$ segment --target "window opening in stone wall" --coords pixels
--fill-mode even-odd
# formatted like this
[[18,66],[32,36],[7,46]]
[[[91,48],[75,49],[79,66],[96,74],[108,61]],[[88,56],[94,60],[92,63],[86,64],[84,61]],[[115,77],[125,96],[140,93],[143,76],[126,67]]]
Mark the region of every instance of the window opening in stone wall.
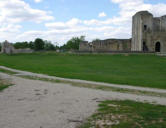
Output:
[[147,30],[147,25],[144,25],[144,30]]
[[161,46],[160,42],[157,42],[155,46],[155,52],[160,52],[161,50]]
[[148,48],[145,41],[143,43],[143,51],[146,52],[148,51]]

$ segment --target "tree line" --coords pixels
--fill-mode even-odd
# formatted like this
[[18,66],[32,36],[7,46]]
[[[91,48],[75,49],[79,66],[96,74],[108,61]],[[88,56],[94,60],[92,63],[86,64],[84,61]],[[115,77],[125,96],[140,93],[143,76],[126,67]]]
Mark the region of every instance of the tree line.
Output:
[[[21,49],[28,48],[32,49],[36,51],[40,51],[45,50],[47,51],[52,50],[50,51],[57,50],[67,51],[72,50],[78,50],[79,48],[79,44],[83,41],[85,41],[85,36],[82,36],[78,37],[74,37],[67,41],[64,45],[60,46],[59,47],[57,43],[54,44],[50,41],[44,40],[40,38],[38,38],[33,41],[27,42],[28,41],[21,42],[17,42],[12,45],[17,49]],[[1,49],[1,42],[0,44],[0,51]]]
[[36,51],[43,50],[56,50],[57,46],[56,46],[52,43],[49,41],[38,38],[36,39],[34,40],[36,41],[32,41],[28,42],[27,41],[23,42],[17,42],[12,45],[17,49],[21,49],[28,48],[32,49]]

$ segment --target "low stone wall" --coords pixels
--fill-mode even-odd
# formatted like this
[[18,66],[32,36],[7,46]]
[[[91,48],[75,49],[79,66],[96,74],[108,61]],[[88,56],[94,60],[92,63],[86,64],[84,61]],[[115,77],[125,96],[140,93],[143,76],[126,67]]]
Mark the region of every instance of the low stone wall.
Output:
[[30,53],[34,52],[34,50],[27,48],[25,49],[14,49],[13,53]]
[[156,55],[166,57],[166,52],[162,52],[164,53],[156,53]]

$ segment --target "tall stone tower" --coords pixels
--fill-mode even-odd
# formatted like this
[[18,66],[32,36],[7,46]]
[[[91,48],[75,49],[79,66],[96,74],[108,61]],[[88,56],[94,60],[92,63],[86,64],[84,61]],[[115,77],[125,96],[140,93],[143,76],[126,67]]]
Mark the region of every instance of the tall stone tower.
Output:
[[147,36],[151,36],[153,27],[153,15],[147,11],[142,11],[137,13],[133,16],[132,27],[132,39],[131,50],[134,51],[148,51],[150,50],[148,46],[152,44],[149,43],[152,41],[151,38],[147,39]]
[[147,11],[142,11],[137,13],[133,16],[132,29],[132,37],[131,50],[134,51],[152,52],[166,52],[166,16],[158,17],[153,17],[153,15]]

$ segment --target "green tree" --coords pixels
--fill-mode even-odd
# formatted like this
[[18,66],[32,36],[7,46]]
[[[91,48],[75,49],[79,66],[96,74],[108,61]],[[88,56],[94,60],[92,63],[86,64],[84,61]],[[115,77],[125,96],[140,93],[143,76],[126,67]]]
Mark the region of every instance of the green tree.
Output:
[[25,48],[29,48],[29,46],[28,42],[24,41],[26,42],[16,42],[14,45],[15,48],[18,49],[23,48],[21,49]]
[[49,41],[46,40],[45,42],[44,49],[47,50],[55,50],[55,46]]
[[2,45],[0,42],[0,50],[1,52]]
[[74,37],[68,41],[67,42],[67,43],[62,46],[61,45],[61,49],[65,50],[69,50],[73,49],[74,50],[78,50],[79,48],[79,44],[83,41],[85,41],[85,36],[82,36],[78,37]]
[[31,41],[29,43],[29,48],[34,49],[34,43],[35,42]]
[[39,50],[43,50],[44,48],[45,43],[42,39],[38,38],[36,40],[35,38],[34,44],[34,48],[37,52]]

